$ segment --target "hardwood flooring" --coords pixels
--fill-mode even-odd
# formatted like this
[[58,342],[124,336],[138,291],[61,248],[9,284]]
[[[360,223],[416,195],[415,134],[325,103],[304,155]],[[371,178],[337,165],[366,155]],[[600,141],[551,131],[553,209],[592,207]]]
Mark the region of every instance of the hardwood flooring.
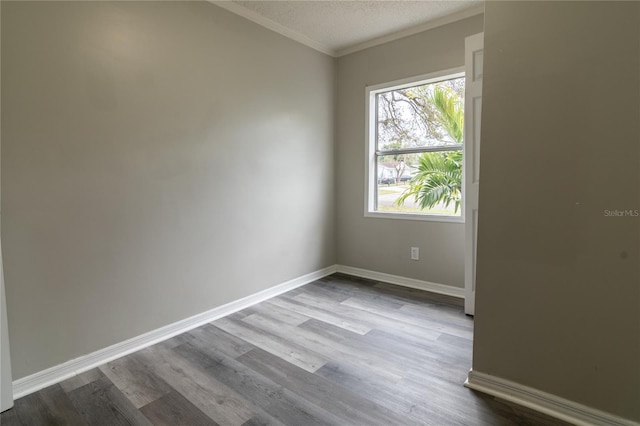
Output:
[[464,315],[460,299],[335,274],[117,360],[17,400],[14,408],[1,414],[2,426],[23,425],[186,425],[286,425],[301,426],[326,425],[561,425],[565,423],[535,412],[470,390],[462,386],[471,365],[473,320]]

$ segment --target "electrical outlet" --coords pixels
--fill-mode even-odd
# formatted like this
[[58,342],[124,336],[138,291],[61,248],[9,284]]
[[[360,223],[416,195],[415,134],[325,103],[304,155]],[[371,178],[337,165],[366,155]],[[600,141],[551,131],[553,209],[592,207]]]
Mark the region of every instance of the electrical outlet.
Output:
[[411,260],[419,260],[419,247],[411,247]]

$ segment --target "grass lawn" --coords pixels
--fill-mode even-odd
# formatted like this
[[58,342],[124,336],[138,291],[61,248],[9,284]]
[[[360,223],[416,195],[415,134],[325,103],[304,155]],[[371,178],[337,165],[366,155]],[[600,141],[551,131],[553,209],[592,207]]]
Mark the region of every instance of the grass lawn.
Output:
[[437,206],[431,209],[423,210],[415,206],[413,199],[407,199],[404,206],[398,207],[394,205],[395,200],[406,190],[410,187],[407,183],[400,183],[402,184],[385,186],[379,185],[377,189],[378,193],[378,211],[390,212],[413,213],[417,213],[453,216],[454,212],[452,204],[448,209],[442,206]]
[[380,195],[397,194],[402,192],[404,191],[399,191],[396,189],[386,189],[379,188],[378,190],[378,194]]

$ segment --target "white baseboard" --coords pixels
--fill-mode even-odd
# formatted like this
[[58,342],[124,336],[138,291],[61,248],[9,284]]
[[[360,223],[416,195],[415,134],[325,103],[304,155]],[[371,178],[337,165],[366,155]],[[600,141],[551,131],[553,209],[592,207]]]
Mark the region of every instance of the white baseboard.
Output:
[[388,274],[340,265],[333,265],[285,282],[270,288],[210,310],[179,321],[80,357],[13,381],[13,398],[17,399],[124,356],[180,334],[288,291],[337,272],[398,285],[463,298],[464,290],[460,288]]
[[337,265],[337,272],[373,280],[380,281],[397,285],[436,293],[460,298],[464,298],[464,289],[457,287],[425,281],[394,275],[342,265]]
[[465,383],[466,387],[504,399],[574,424],[580,426],[598,426],[602,425],[613,426],[640,426],[639,423],[556,396],[515,382],[477,371],[471,370]]
[[54,384],[126,355],[170,338],[273,297],[326,276],[333,274],[337,271],[336,264],[288,281],[238,300],[229,303],[127,340],[36,373],[13,381],[13,392],[14,400]]
[[[460,288],[357,268],[340,265],[332,265],[221,306],[149,332],[14,381],[13,382],[13,397],[17,399],[131,353],[165,340],[293,289],[337,272],[359,277],[447,295],[460,298],[464,298],[464,289]],[[476,371],[470,371],[465,386],[533,409],[580,426],[604,425],[627,426],[640,426],[640,424],[581,404],[504,379]]]

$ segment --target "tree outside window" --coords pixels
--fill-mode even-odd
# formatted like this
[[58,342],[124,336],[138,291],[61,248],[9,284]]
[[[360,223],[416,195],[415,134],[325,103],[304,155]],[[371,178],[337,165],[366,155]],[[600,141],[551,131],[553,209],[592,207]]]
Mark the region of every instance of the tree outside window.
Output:
[[375,169],[375,181],[374,202],[369,204],[369,211],[380,212],[461,217],[462,187],[464,108],[464,77],[456,74],[455,78],[447,77],[393,89],[380,89],[370,92],[372,109],[371,119],[375,120],[373,127],[372,162]]

